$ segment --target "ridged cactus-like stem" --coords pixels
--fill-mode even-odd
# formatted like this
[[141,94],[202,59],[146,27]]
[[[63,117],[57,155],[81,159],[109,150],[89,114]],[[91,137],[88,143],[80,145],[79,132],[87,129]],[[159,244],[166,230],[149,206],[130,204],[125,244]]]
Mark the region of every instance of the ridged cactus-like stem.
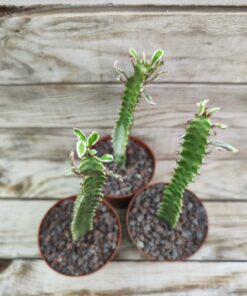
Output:
[[194,118],[189,122],[182,142],[179,161],[177,161],[177,165],[170,183],[165,187],[163,200],[158,211],[158,216],[167,222],[171,228],[175,228],[179,219],[183,205],[183,195],[186,188],[194,179],[198,174],[204,158],[207,153],[209,144],[212,144],[222,148],[235,152],[237,150],[230,145],[218,141],[216,142],[208,142],[210,131],[216,127],[224,128],[224,125],[213,124],[210,119],[213,114],[219,110],[219,108],[214,108],[208,111],[207,105],[207,101],[203,101],[198,104],[198,111]]
[[72,168],[68,173],[74,173],[83,178],[80,188],[80,191],[75,201],[74,206],[71,225],[71,233],[74,240],[78,239],[89,231],[93,229],[93,220],[98,206],[101,202],[103,198],[103,190],[108,177],[109,176],[120,178],[120,176],[116,175],[112,172],[106,169],[103,164],[105,162],[111,162],[113,159],[112,155],[106,154],[100,157],[96,156],[97,151],[93,147],[99,139],[99,134],[96,132],[92,132],[88,139],[80,129],[74,129],[74,132],[78,139],[76,147],[77,154],[80,161],[79,166],[76,166],[73,151],[70,156]]
[[122,103],[119,115],[115,127],[113,131],[113,142],[114,158],[116,163],[121,164],[125,164],[125,153],[128,142],[130,132],[133,122],[133,117],[134,111],[138,103],[141,96],[142,89],[144,81],[144,76],[142,72],[142,65],[138,61],[134,68],[134,74],[127,80],[122,98]]
[[71,225],[71,231],[74,239],[77,240],[81,236],[93,229],[93,219],[95,215],[95,212],[103,197],[103,191],[104,187],[107,177],[104,168],[100,159],[95,156],[83,159],[79,168],[80,174],[84,174],[84,179],[81,184],[80,192],[77,197],[74,205],[73,214],[73,219]]
[[[114,127],[112,137],[113,142],[114,158],[115,162],[121,165],[125,165],[126,159],[126,150],[130,133],[131,128],[133,123],[133,118],[135,109],[141,97],[143,94],[147,101],[152,104],[152,100],[151,96],[147,95],[144,89],[145,84],[150,81],[165,73],[165,71],[162,71],[156,74],[154,74],[157,69],[163,64],[162,58],[164,54],[162,50],[157,50],[154,54],[151,61],[147,61],[144,56],[143,60],[141,60],[135,50],[131,48],[130,53],[134,70],[132,77],[127,77],[123,70],[116,66],[116,71],[120,74],[119,78],[122,79],[122,78],[127,79],[125,86],[124,92],[122,96],[122,102],[118,118]],[[154,73],[153,77],[150,76]],[[150,79],[148,82],[148,77]]]

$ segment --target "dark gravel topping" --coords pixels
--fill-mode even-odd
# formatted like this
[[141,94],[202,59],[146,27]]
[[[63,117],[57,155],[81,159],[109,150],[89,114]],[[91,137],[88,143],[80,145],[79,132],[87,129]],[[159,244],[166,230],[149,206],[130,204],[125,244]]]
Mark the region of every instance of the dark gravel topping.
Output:
[[[119,182],[116,178],[110,177],[105,187],[105,192],[104,192],[106,196],[113,196],[127,195],[132,193],[137,190],[141,189],[145,184],[149,182],[152,176],[154,165],[153,160],[148,151],[143,147],[139,145],[134,141],[130,140],[127,148],[126,163],[125,167],[119,166],[114,162],[105,164],[107,168],[120,175],[123,177],[123,182]],[[99,157],[100,156],[107,153],[113,154],[113,150],[110,138],[108,141],[103,141],[96,144],[95,148],[98,152]]]
[[116,218],[110,209],[106,206],[102,204],[98,206],[94,222],[94,230],[85,235],[79,240],[75,242],[72,239],[70,231],[70,225],[73,206],[74,202],[70,199],[66,199],[48,212],[41,226],[40,237],[40,246],[44,257],[50,266],[57,271],[64,274],[75,276],[84,275],[95,271],[105,264],[114,252],[117,246],[119,231],[119,229]]
[[190,192],[186,191],[184,195],[184,205],[182,213],[176,229],[170,230],[167,224],[156,216],[156,211],[158,208],[163,197],[164,184],[160,183],[151,186],[142,192],[134,202],[130,211],[129,220],[129,228],[133,239],[141,250],[157,260],[182,260],[194,254],[201,246],[207,234],[208,226],[208,221],[206,211],[200,201]]

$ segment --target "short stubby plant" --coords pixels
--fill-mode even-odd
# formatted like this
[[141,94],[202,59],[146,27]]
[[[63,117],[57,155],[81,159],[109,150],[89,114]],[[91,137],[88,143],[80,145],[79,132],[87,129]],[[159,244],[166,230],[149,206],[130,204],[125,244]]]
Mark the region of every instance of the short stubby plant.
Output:
[[156,50],[152,56],[151,60],[147,60],[144,53],[141,59],[135,50],[136,49],[130,49],[129,51],[132,64],[134,69],[134,72],[129,78],[124,71],[115,64],[116,71],[118,72],[120,81],[125,81],[125,88],[122,97],[122,102],[121,107],[118,118],[114,127],[112,136],[114,155],[114,160],[117,164],[121,165],[125,165],[126,159],[126,150],[128,142],[130,132],[133,122],[133,114],[136,107],[139,101],[141,96],[143,95],[147,102],[151,104],[155,104],[154,103],[151,96],[146,92],[144,88],[146,84],[154,80],[160,76],[168,72],[165,71],[159,71],[160,67],[163,65],[164,61],[163,62],[164,51],[160,49]]
[[208,136],[216,134],[215,128],[226,128],[225,125],[214,123],[210,120],[213,114],[220,110],[218,107],[210,109],[207,107],[208,99],[198,103],[198,110],[194,118],[188,122],[181,146],[179,160],[177,161],[177,165],[170,183],[165,187],[163,200],[157,214],[162,219],[173,229],[175,228],[180,217],[183,205],[183,195],[186,188],[199,172],[199,170],[203,162],[205,155],[208,154],[208,148],[209,144],[231,151],[235,153],[237,150],[229,144],[219,141],[210,141]]
[[72,167],[68,172],[68,174],[73,173],[83,178],[82,179],[79,193],[74,204],[73,215],[71,225],[71,232],[73,240],[77,240],[78,239],[89,231],[93,229],[93,221],[97,207],[103,199],[103,192],[104,186],[107,180],[108,176],[113,176],[121,180],[121,177],[106,169],[103,163],[113,161],[113,156],[109,154],[105,154],[100,157],[96,156],[97,152],[93,147],[97,142],[101,136],[96,132],[92,132],[88,138],[85,135],[81,130],[75,128],[74,133],[78,139],[76,146],[76,151],[80,162],[77,167],[75,159],[73,150],[70,155],[70,159]]

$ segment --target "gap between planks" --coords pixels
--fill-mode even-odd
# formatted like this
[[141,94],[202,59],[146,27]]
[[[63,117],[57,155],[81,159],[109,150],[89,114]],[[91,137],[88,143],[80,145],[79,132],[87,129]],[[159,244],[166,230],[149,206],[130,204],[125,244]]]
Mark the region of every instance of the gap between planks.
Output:
[[223,14],[231,13],[242,14],[247,12],[246,1],[235,5],[221,5],[213,4],[215,5],[199,4],[191,5],[179,5],[172,1],[168,4],[165,3],[162,5],[154,3],[158,1],[150,1],[150,3],[137,5],[141,1],[135,1],[125,5],[120,4],[114,5],[109,5],[96,1],[90,5],[87,4],[83,5],[81,1],[74,5],[72,0],[68,5],[64,4],[60,5],[59,4],[40,5],[34,0],[36,2],[26,5],[20,1],[19,0],[17,5],[15,0],[12,5],[10,1],[2,1],[0,4],[0,17],[19,16],[36,16],[44,13],[48,15],[57,14],[78,14],[76,13],[85,14],[110,14],[114,13],[123,14],[127,13],[138,14],[153,13],[153,14],[162,12],[172,14],[172,13],[181,14],[187,13],[194,14],[202,14],[206,13],[219,14]]
[[[69,86],[87,87],[102,86],[102,87],[107,86],[115,86],[124,87],[125,83],[119,82],[114,80],[112,81],[106,81],[78,82],[62,81],[64,82],[47,82],[35,83],[9,84],[5,84],[0,82],[0,87],[24,87],[28,86],[33,87],[44,87]],[[221,87],[243,87],[247,88],[247,82],[215,82],[205,81],[199,82],[195,81],[191,82],[183,81],[171,81],[167,80],[165,81],[154,81],[146,85],[146,87],[153,87],[157,86],[162,85],[166,87],[208,87],[212,86]]]

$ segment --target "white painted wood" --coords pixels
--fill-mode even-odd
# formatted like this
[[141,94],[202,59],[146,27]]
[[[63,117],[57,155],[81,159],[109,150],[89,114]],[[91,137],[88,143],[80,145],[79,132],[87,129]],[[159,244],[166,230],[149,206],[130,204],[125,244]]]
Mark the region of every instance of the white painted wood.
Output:
[[104,11],[95,13],[78,10],[72,12],[56,11],[35,11],[33,15],[27,11],[18,16],[10,16],[2,17],[0,35],[1,42],[0,55],[0,84],[8,84],[66,82],[99,82],[115,81],[115,74],[113,68],[113,61],[118,60],[129,73],[130,67],[127,56],[128,48],[133,47],[140,51],[145,50],[149,56],[157,48],[164,48],[166,56],[166,67],[170,74],[163,80],[181,82],[212,82],[247,83],[247,69],[245,62],[247,42],[246,35],[247,15],[245,11],[232,12],[182,11],[175,12],[171,10],[150,11]]
[[16,260],[0,276],[1,285],[0,290],[1,295],[8,296],[15,296],[20,295],[31,296],[39,296],[43,295],[50,296],[99,296],[103,295],[112,296],[137,296],[141,295],[156,296],[168,296],[172,295],[181,296],[209,296],[214,296],[223,295],[236,296],[246,294],[247,264],[239,262],[233,263],[208,263],[198,264],[197,262],[191,263],[184,262],[172,264],[153,262],[114,262],[107,266],[99,272],[84,278],[76,278],[64,277],[49,269],[43,261],[34,261]]
[[[26,86],[0,86],[0,126],[3,127],[67,127],[72,128],[76,126],[86,128],[94,129],[103,128],[112,128],[117,117],[121,101],[120,99],[123,89],[123,85],[101,85],[58,85]],[[134,127],[138,128],[149,127],[159,128],[176,127],[183,127],[186,123],[194,114],[196,110],[196,102],[202,99],[210,99],[210,106],[218,106],[223,109],[214,115],[214,120],[228,125],[230,129],[234,127],[247,128],[247,119],[246,115],[247,109],[246,97],[247,89],[246,85],[210,85],[164,84],[161,85],[150,85],[147,89],[148,93],[153,96],[156,106],[148,105],[144,99],[142,99],[136,110],[135,115]]]
[[[216,199],[228,200],[237,199],[246,200],[247,168],[247,164],[246,160],[228,160],[220,161],[212,160],[208,158],[206,162],[200,171],[200,175],[196,177],[195,182],[189,185],[189,189],[195,192],[200,198],[205,199]],[[174,168],[176,164],[175,161],[158,161],[157,163],[156,172],[154,177],[154,181],[164,181],[169,182]]]
[[[193,260],[247,260],[247,219],[246,215],[247,207],[247,202],[211,202],[204,203],[208,212],[209,220],[209,235],[206,242],[200,251],[189,259]],[[45,213],[56,201],[48,201],[30,200],[32,201],[0,200],[0,242],[0,258],[36,258],[40,257],[37,242],[37,234],[39,225]],[[125,221],[125,210],[118,210],[123,227],[123,239],[116,260],[149,260],[142,256],[130,240],[126,230]]]
[[65,172],[70,166],[68,161],[64,161],[60,162],[44,160],[36,160],[16,161],[12,162],[8,159],[0,161],[0,169],[1,173],[0,182],[0,197],[41,197],[46,196],[50,198],[59,198],[69,196],[79,191],[79,180],[77,177],[65,176]]
[[[2,159],[0,162],[0,169],[1,173],[0,180],[0,197],[18,198],[25,197],[29,198],[33,197],[38,198],[62,198],[78,192],[79,188],[79,180],[75,177],[68,177],[63,174],[69,167],[68,161],[33,160],[13,160],[13,161]],[[199,197],[205,199],[241,199],[246,200],[246,189],[247,177],[246,173],[247,167],[247,161],[242,159],[218,161],[214,159],[208,159],[207,164],[202,167],[201,171],[201,175],[197,177],[196,182],[191,184],[190,189],[194,190]],[[170,178],[176,163],[170,160],[164,161],[157,161],[156,174],[155,172],[154,181],[163,181],[168,182]]]
[[[67,159],[70,152],[75,147],[76,139],[71,128],[60,128],[55,128],[4,128],[0,129],[0,159],[23,160],[48,159],[54,161],[63,161]],[[179,148],[181,140],[181,137],[184,133],[184,127],[174,128],[160,128],[135,128],[131,131],[133,135],[143,140],[153,151],[157,160],[173,160],[178,157],[177,152]],[[230,153],[227,151],[219,151],[211,146],[209,148],[213,152],[206,158],[221,160],[230,159],[246,159],[247,142],[243,140],[243,135],[245,132],[245,128],[230,128],[225,130],[219,130],[216,137],[223,141],[228,142],[235,146],[239,149],[239,152],[235,154]],[[101,128],[97,130],[103,138],[104,135],[111,135],[113,129],[109,128]],[[87,128],[83,130],[85,134],[89,135],[93,129]],[[18,146],[18,150],[14,148]]]
[[1,0],[0,5],[9,5],[18,7],[22,6],[27,7],[38,5],[67,5],[84,6],[82,5],[91,6],[103,5],[110,6],[116,6],[120,5],[137,6],[147,5],[154,6],[172,6],[176,5],[181,6],[193,5],[198,6],[246,6],[246,1],[242,0],[182,0],[93,0],[95,1],[87,0],[38,0],[40,1],[34,0],[17,0],[19,1],[11,0]]

